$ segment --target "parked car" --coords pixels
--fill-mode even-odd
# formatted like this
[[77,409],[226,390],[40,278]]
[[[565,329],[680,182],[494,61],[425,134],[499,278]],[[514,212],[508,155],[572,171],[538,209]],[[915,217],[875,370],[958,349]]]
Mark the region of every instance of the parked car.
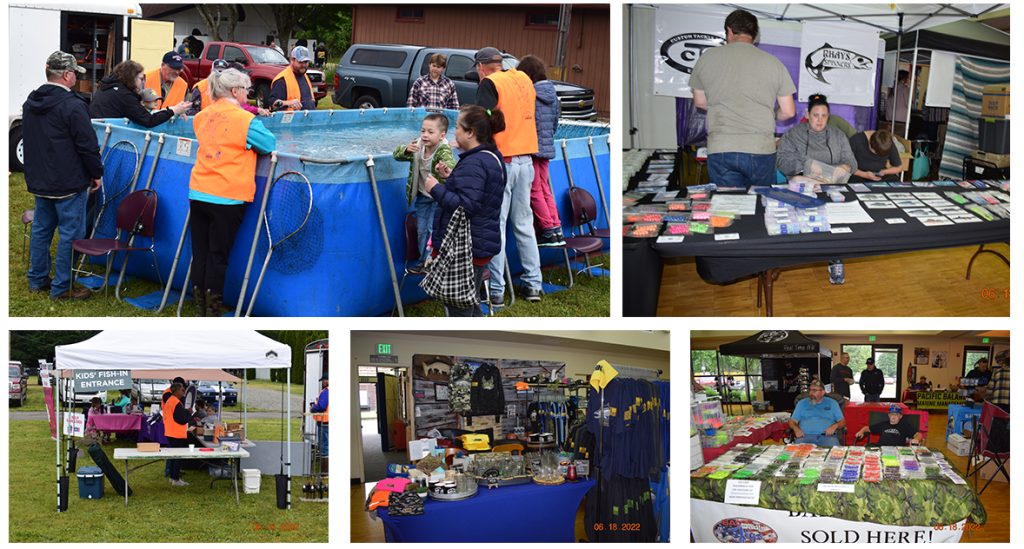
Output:
[[[99,397],[102,401],[106,402],[107,395],[107,391],[102,391],[80,392],[75,392],[73,396],[73,401],[75,405],[81,405],[88,406],[94,397]],[[59,385],[58,394],[62,404],[67,405],[66,394],[70,394],[74,385],[68,386],[70,378],[62,378]],[[54,370],[50,370],[51,387],[58,387],[55,381],[55,377]]]
[[[245,65],[247,69],[252,71],[249,76],[252,82],[249,97],[256,100],[259,107],[268,108],[272,80],[289,65],[289,59],[273,48],[257,44],[233,42],[211,42],[206,44],[202,56],[197,59],[183,59],[184,69],[180,76],[185,77],[190,89],[199,81],[208,77],[214,61],[220,59]],[[310,67],[306,73],[313,87],[313,97],[317,102],[328,94],[322,71]]]
[[15,404],[19,407],[23,406],[27,396],[27,374],[25,369],[19,361],[9,361],[9,400],[11,404]]
[[[348,49],[336,67],[333,102],[345,108],[358,108],[405,107],[409,91],[416,79],[429,72],[429,59],[435,53],[444,53],[448,60],[444,74],[455,84],[460,105],[475,105],[478,82],[473,59],[476,50],[387,44],[355,44]],[[567,82],[552,80],[560,103],[562,118],[574,120],[596,120],[598,114],[594,108],[594,90]],[[518,59],[511,54],[503,53],[503,70],[518,66]]]
[[133,395],[137,397],[141,405],[154,404],[161,404],[164,391],[170,387],[171,381],[164,379],[132,379],[133,387],[132,389]]
[[211,403],[215,403],[219,402],[218,395],[218,386],[220,386],[224,406],[233,406],[238,404],[238,393],[233,383],[228,383],[213,381],[198,381],[197,390],[200,397],[206,402]]

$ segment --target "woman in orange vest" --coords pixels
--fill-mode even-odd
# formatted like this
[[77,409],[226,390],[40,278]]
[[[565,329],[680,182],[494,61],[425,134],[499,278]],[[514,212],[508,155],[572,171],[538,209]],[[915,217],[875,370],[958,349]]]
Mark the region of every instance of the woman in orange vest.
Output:
[[321,473],[328,473],[329,413],[329,406],[328,373],[324,372],[321,379],[323,389],[318,395],[316,403],[312,405],[310,409],[314,414],[313,418],[317,422],[318,432],[318,439],[321,445]]
[[[184,407],[182,403],[185,396],[184,386],[180,383],[173,383],[168,391],[163,394],[162,411],[164,427],[164,432],[170,448],[188,448],[187,427],[196,423],[192,416]],[[170,481],[172,485],[189,485],[184,481],[180,480],[180,473],[181,459],[168,460],[170,464]]]
[[218,73],[213,71],[208,79],[212,104],[193,118],[194,131],[199,145],[196,160],[191,175],[189,191],[193,259],[192,264],[193,292],[196,316],[219,316],[229,255],[245,213],[245,204],[253,201],[256,187],[255,176],[257,153],[268,154],[276,148],[276,139],[254,115],[244,110],[241,105],[246,102],[251,83],[249,76],[235,69],[228,69]]

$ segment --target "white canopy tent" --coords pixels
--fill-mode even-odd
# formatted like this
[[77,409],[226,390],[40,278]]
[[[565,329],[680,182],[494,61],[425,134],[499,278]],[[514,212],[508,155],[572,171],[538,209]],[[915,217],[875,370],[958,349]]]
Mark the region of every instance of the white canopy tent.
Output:
[[[253,331],[220,331],[110,330],[103,331],[89,339],[78,343],[56,347],[55,369],[59,370],[132,370],[132,377],[158,378],[179,376],[190,379],[221,380],[225,376],[224,369],[275,368],[291,369],[291,347]],[[288,449],[284,464],[287,476],[291,477],[291,449],[289,444],[284,444]],[[287,440],[290,440],[290,394],[287,394],[286,407]],[[61,443],[57,438],[58,476],[61,468]],[[63,433],[60,423],[61,416],[57,413],[57,434]],[[291,508],[290,483],[288,483],[287,509]],[[67,377],[67,372],[60,372],[61,377]]]

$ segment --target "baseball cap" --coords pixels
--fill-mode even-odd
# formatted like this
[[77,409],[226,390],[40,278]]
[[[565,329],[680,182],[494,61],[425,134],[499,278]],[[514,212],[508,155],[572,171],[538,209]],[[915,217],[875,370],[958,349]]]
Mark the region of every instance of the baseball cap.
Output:
[[296,46],[291,50],[290,57],[295,59],[300,62],[312,60],[310,59],[308,48],[301,46]]
[[818,387],[823,389],[824,391],[824,384],[819,380],[814,380],[809,383],[809,387]]
[[324,372],[321,378],[320,377],[320,381],[327,380],[328,380],[328,372]]
[[229,68],[230,68],[230,63],[222,59],[218,59],[212,64],[212,69],[217,72],[220,72]]
[[902,408],[898,405],[892,405],[891,407],[890,405],[888,412],[891,413],[898,413],[902,414],[903,412]]
[[867,360],[866,358],[865,364],[875,364],[875,362],[874,358],[868,358]]
[[529,390],[529,384],[525,382],[518,382],[517,381],[516,386],[517,391],[522,391]]
[[141,100],[147,102],[164,99],[156,93],[153,88],[145,88],[140,92]]
[[181,57],[178,53],[172,51],[166,53],[163,57],[162,62],[170,67],[179,69],[184,67]]
[[502,60],[502,56],[500,51],[493,47],[486,47],[476,52],[474,59],[474,63],[493,63],[495,62],[500,63]]
[[79,66],[75,58],[72,54],[66,53],[58,50],[54,52],[47,58],[46,65],[47,69],[54,70],[68,70],[75,71],[79,73],[85,73],[87,72],[85,68]]

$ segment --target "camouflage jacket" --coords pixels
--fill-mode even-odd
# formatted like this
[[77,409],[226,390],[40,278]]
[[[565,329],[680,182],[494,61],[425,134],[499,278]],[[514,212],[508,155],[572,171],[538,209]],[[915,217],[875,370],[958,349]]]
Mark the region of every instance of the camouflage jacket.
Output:
[[472,369],[468,364],[462,363],[457,363],[450,368],[449,375],[448,405],[451,412],[467,412],[471,411],[471,388],[473,373]]

